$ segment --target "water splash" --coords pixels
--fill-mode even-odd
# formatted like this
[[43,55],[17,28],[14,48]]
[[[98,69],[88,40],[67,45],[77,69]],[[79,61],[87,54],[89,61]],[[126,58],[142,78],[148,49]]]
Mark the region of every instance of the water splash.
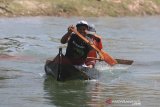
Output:
[[116,70],[127,70],[132,66],[126,65],[122,65],[118,64],[114,66],[111,66],[107,64],[104,62],[98,62],[96,66],[94,67],[97,69],[101,71],[106,71],[107,70],[111,71]]

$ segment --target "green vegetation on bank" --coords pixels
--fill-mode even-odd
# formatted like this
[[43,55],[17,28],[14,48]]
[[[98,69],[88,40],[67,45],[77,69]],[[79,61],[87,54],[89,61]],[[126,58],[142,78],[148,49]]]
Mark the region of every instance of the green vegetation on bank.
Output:
[[159,15],[160,13],[160,0],[0,0],[0,16],[35,16],[39,15],[56,16],[128,16],[147,15]]

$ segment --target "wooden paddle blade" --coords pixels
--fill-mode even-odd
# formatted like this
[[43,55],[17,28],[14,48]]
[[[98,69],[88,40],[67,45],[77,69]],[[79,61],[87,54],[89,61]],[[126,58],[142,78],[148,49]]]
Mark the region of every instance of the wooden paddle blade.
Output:
[[118,63],[117,62],[117,61],[111,56],[106,52],[102,50],[101,51],[104,57],[104,61],[110,65],[112,66]]
[[119,59],[115,59],[119,65],[120,64],[131,65],[134,61],[133,60],[129,60]]

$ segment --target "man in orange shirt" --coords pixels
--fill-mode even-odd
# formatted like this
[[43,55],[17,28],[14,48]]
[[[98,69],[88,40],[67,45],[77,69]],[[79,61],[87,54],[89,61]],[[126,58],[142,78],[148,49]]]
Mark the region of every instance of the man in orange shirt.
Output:
[[[100,50],[103,48],[102,43],[101,37],[95,33],[97,32],[96,31],[94,25],[89,25],[89,30],[87,34],[88,38],[87,39],[91,42]],[[88,57],[85,62],[85,63],[88,67],[93,68],[95,66],[96,62],[97,61],[93,58],[97,58],[97,54],[96,50],[92,49],[93,50],[90,50],[87,56]]]

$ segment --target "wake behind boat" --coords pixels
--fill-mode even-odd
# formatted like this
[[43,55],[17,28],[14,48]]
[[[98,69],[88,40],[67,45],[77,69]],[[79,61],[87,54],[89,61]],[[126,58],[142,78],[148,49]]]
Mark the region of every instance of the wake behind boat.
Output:
[[46,61],[45,67],[45,71],[47,75],[52,75],[55,79],[59,81],[75,80],[79,79],[77,80],[87,80],[94,79],[98,78],[99,72],[96,68],[89,68],[85,66],[82,66],[72,65],[68,58],[63,55],[62,52],[62,48],[59,48],[59,53],[55,58],[50,60],[50,59]]

